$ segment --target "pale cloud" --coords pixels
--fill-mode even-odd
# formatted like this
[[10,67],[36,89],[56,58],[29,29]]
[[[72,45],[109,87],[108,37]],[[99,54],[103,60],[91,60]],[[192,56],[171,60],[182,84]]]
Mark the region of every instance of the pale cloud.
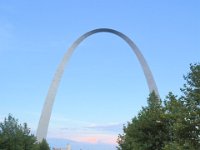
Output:
[[116,144],[117,139],[118,135],[119,134],[102,133],[95,132],[81,131],[77,131],[71,132],[63,131],[56,129],[58,130],[50,130],[48,134],[48,138],[52,138],[63,139],[72,140],[72,141],[88,143],[95,144],[101,143],[108,144]]
[[86,128],[96,130],[103,131],[114,132],[118,132],[118,133],[122,130],[123,126],[123,124],[121,123],[110,123],[106,124],[93,124],[89,126],[85,127]]
[[116,144],[117,138],[117,136],[116,135],[108,134],[92,134],[90,135],[79,135],[71,138],[71,140],[73,140],[79,142],[83,142],[95,144],[103,143],[106,144]]
[[49,130],[48,134],[48,138],[55,138],[62,139],[66,139],[78,142],[82,142],[94,144],[102,143],[107,144],[116,144],[117,138],[119,133],[120,133],[123,125],[120,123],[116,123],[100,124],[90,123],[86,125],[88,126],[82,125],[84,126],[75,126],[56,128],[56,129],[52,127]]
[[58,114],[54,114],[51,119],[49,128],[48,133],[48,138],[52,138],[63,139],[72,140],[72,141],[88,143],[95,144],[101,143],[106,144],[116,144],[117,138],[119,133],[120,134],[121,132],[123,127],[122,123],[113,122],[104,124],[102,122],[102,124],[91,122],[84,121],[80,120],[76,120],[64,117],[63,115]]
[[51,117],[51,122],[56,122],[57,125],[58,123],[58,122],[63,124],[68,123],[69,123],[72,124],[70,123],[77,124],[93,124],[90,122],[79,120],[68,118],[67,119],[64,115],[60,114],[53,114]]

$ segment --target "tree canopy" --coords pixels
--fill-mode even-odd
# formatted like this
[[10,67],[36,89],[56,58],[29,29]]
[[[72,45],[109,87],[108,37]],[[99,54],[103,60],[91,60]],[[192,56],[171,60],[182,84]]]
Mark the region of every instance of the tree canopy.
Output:
[[182,95],[178,97],[174,94],[170,92],[166,97],[164,101],[161,101],[156,94],[152,92],[147,100],[148,104],[147,106],[142,108],[138,115],[133,118],[131,122],[124,126],[123,134],[119,135],[118,140],[118,150],[195,150],[199,149],[200,145],[200,64],[191,64],[190,69],[188,74],[184,76],[186,82],[181,89]]
[[30,133],[30,129],[25,122],[23,125],[18,123],[18,120],[13,117],[13,116],[9,114],[7,118],[4,119],[4,122],[1,122],[0,125],[0,149],[3,150],[50,150],[48,143],[44,140],[40,143],[39,143],[36,141],[36,137],[32,134]]

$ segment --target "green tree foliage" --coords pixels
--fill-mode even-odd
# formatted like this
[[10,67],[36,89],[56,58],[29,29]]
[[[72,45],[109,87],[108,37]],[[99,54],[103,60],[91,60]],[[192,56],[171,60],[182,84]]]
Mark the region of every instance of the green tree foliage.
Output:
[[195,150],[193,145],[189,144],[187,131],[188,131],[187,127],[186,129],[187,123],[186,119],[188,112],[183,102],[174,95],[171,93],[169,93],[164,102],[164,108],[165,112],[164,117],[165,117],[168,135],[167,134],[169,140],[165,141],[165,145],[163,149],[166,150],[189,150]]
[[46,141],[44,139],[41,143],[37,143],[36,138],[33,134],[30,133],[30,129],[28,127],[26,123],[25,123],[22,125],[18,123],[18,120],[13,117],[9,113],[8,118],[4,118],[4,122],[1,122],[0,125],[0,150],[48,150],[50,149]]
[[154,92],[152,93],[151,93],[148,99],[148,106],[143,108],[138,115],[138,116],[133,119],[132,118],[132,122],[129,122],[127,126],[124,126],[124,133],[123,135],[119,135],[118,141],[119,145],[118,149],[121,150],[152,150],[159,150],[163,147],[164,143],[164,142],[168,137],[166,136],[167,132],[167,127],[165,123],[165,118],[163,117],[164,113],[163,107],[161,106],[161,102]]
[[185,138],[188,144],[193,145],[194,149],[199,149],[200,145],[200,64],[193,64],[195,65],[190,65],[190,72],[183,78],[187,81],[186,82],[181,90],[182,91],[184,95],[180,98],[182,102],[183,102],[185,106],[187,111],[187,116],[186,114],[185,119],[186,125],[185,123],[184,129],[186,133],[186,137]]
[[44,138],[41,143],[37,144],[39,145],[39,150],[50,150],[50,148],[48,144]]
[[0,147],[1,149],[14,150],[21,150],[21,149],[25,150],[29,150],[34,149],[34,143],[36,142],[36,138],[32,135],[30,133],[30,129],[28,128],[26,123],[22,124],[24,125],[18,124],[18,120],[17,120],[10,115],[9,115],[7,119],[6,117],[3,123],[0,123]]
[[184,78],[186,82],[181,90],[183,95],[179,97],[170,92],[166,97],[163,103],[158,99],[154,92],[150,94],[149,98],[147,99],[148,105],[141,110],[137,116],[133,118],[131,122],[124,126],[124,133],[121,135],[119,135],[118,142],[118,150],[195,150],[199,149],[200,145],[200,64],[190,65],[190,70],[188,74]]

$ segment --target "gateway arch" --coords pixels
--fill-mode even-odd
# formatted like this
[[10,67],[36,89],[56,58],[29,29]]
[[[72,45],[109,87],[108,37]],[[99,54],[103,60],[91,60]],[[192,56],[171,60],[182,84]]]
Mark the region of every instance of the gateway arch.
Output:
[[138,48],[131,39],[124,34],[118,31],[112,29],[106,28],[98,28],[100,29],[95,29],[88,32],[84,34],[75,41],[67,51],[64,55],[64,56],[62,60],[57,69],[52,82],[49,88],[49,89],[43,108],[40,118],[36,135],[39,142],[46,138],[48,129],[48,127],[51,115],[52,109],[55,99],[58,87],[62,76],[66,65],[77,46],[85,39],[91,35],[98,33],[103,32],[111,33],[118,36],[124,40],[131,48],[137,57],[143,70],[149,89],[150,92],[154,92],[159,96],[158,90],[152,74],[150,69],[144,57]]

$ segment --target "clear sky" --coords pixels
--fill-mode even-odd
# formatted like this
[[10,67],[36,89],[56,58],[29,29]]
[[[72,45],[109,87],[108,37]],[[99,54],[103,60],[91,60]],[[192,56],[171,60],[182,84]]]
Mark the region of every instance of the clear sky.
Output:
[[[124,33],[132,39],[140,49],[147,61],[152,71],[160,93],[163,100],[169,91],[180,94],[179,90],[182,86],[184,82],[182,75],[187,73],[190,63],[200,62],[200,0],[185,1],[181,0],[154,0],[150,1],[146,0],[83,0],[59,0],[55,1],[51,0],[36,0],[32,1],[22,0],[11,0],[9,1],[0,1],[0,69],[1,73],[0,84],[0,121],[10,113],[14,115],[21,122],[27,122],[34,133],[36,130],[43,104],[50,84],[56,69],[68,47],[80,36],[86,32],[96,28],[104,27],[112,28]],[[131,120],[146,103],[149,92],[141,67],[135,55],[124,41],[117,36],[107,33],[99,33],[88,38],[77,48],[66,69],[59,88],[54,105],[48,135],[49,138],[61,138],[79,141],[95,143],[115,143],[118,134],[122,132],[122,125]]]

